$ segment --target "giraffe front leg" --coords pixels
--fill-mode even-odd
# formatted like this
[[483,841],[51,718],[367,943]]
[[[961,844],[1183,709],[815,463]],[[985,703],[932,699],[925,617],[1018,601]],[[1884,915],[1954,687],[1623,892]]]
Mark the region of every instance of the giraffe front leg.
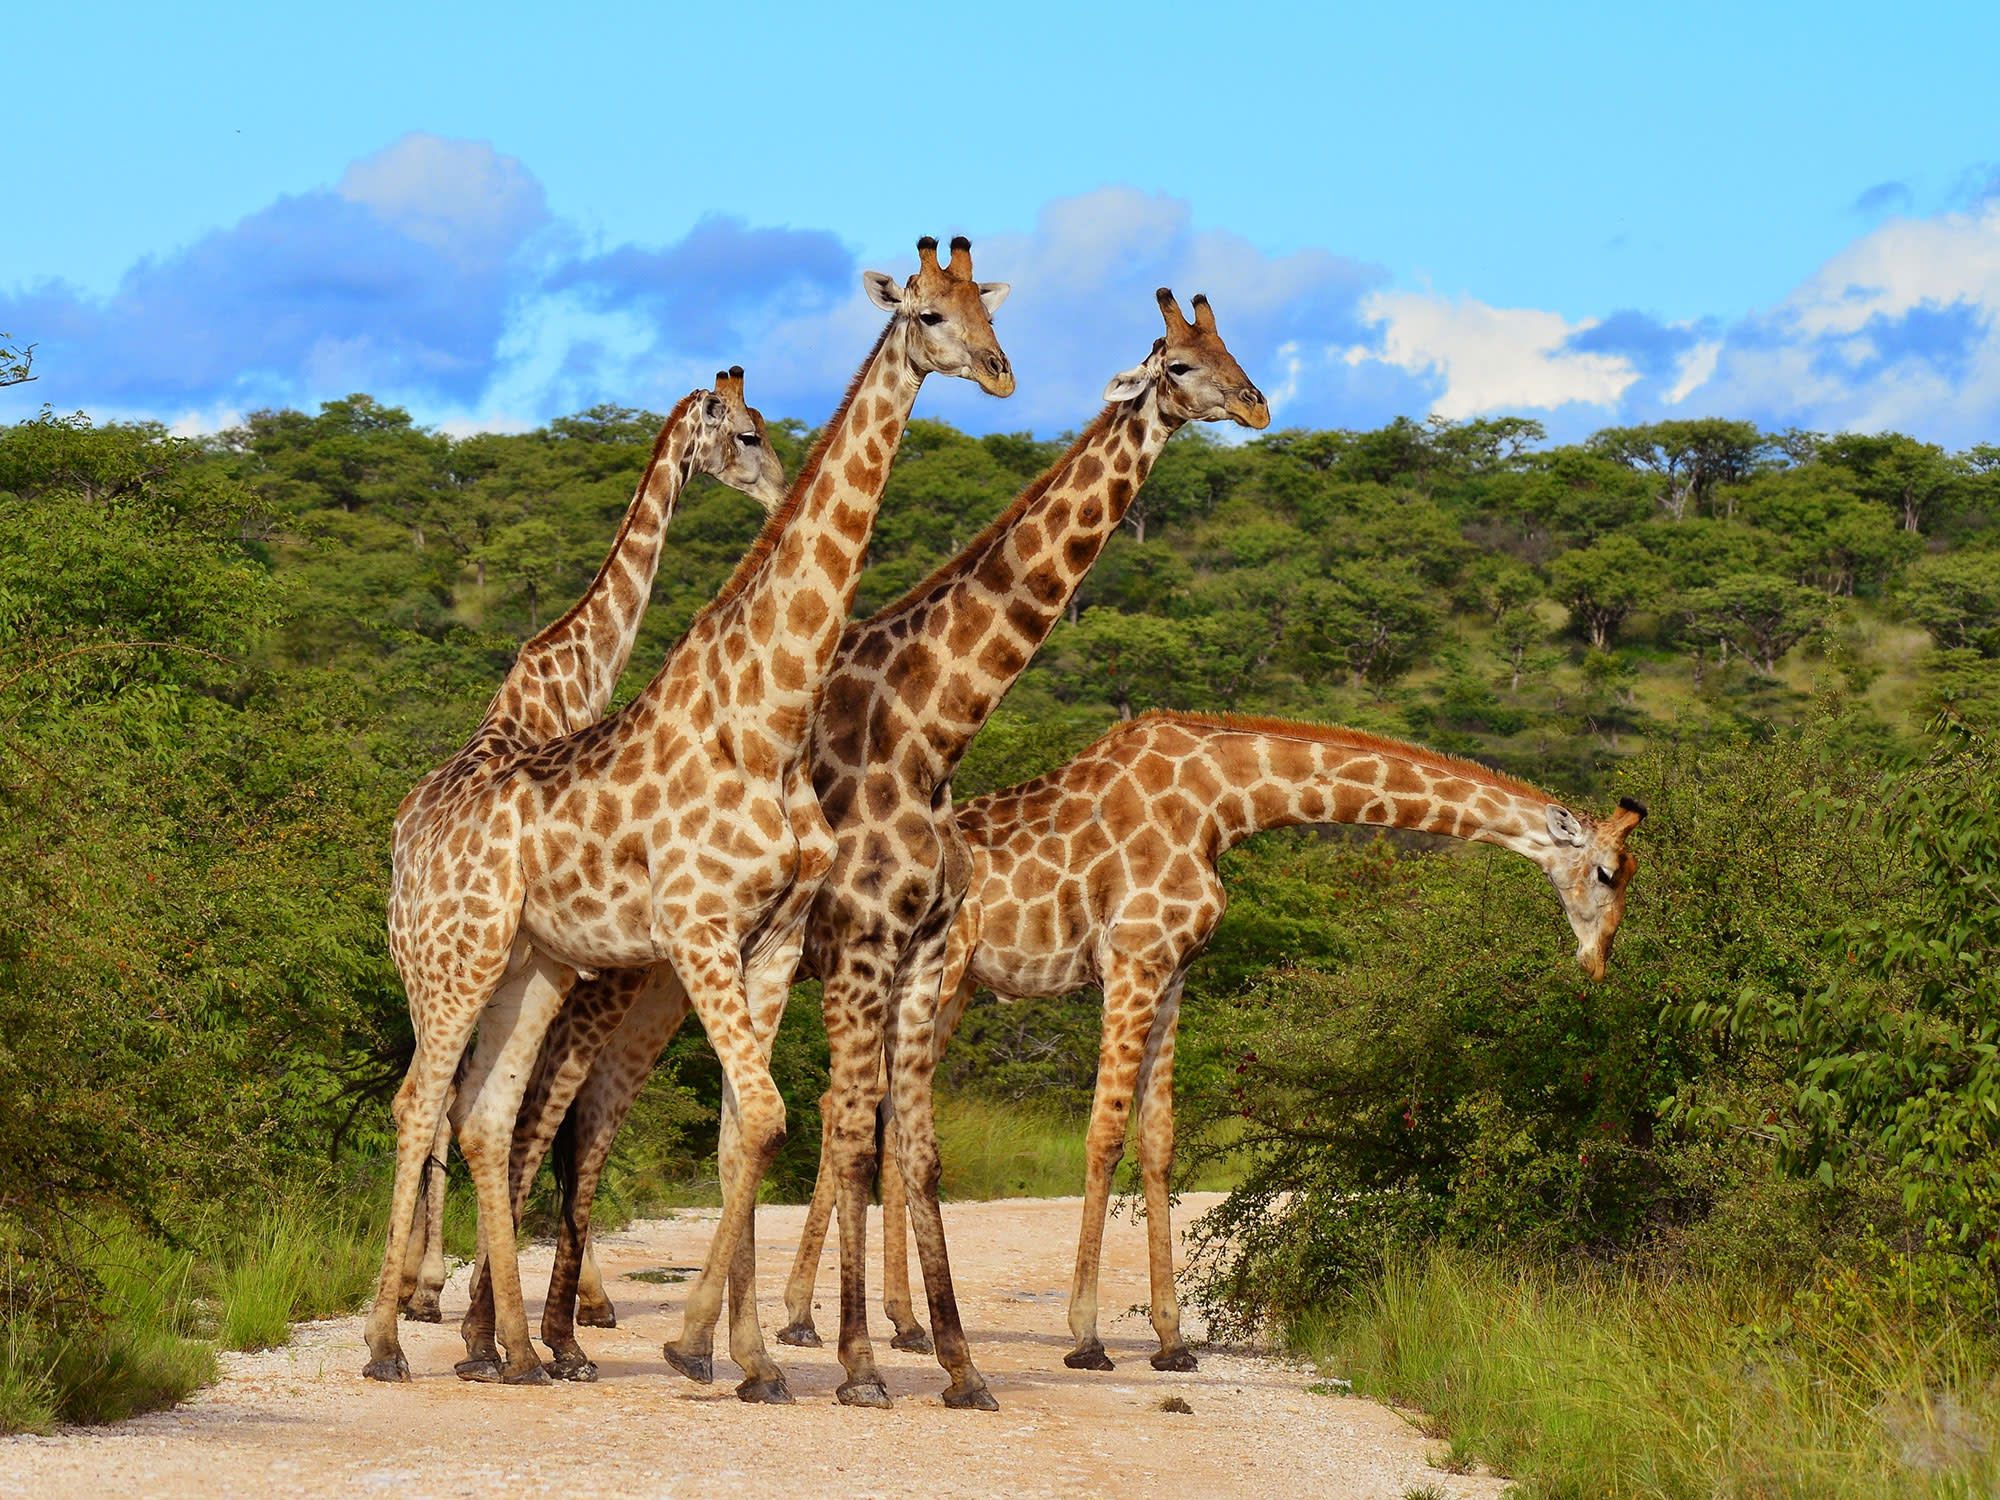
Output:
[[935,1129],[932,1086],[939,1053],[936,1036],[940,982],[944,971],[947,923],[919,936],[907,951],[893,994],[893,1024],[888,1047],[890,1092],[894,1107],[902,1180],[908,1196],[910,1223],[923,1272],[936,1356],[952,1379],[942,1398],[947,1407],[996,1411],[999,1405],[971,1359],[957,1304],[938,1196],[941,1168]]
[[775,1336],[780,1343],[798,1347],[821,1347],[822,1341],[814,1324],[812,1307],[820,1261],[838,1193],[838,1179],[831,1166],[829,1111],[831,1092],[821,1097],[822,1142],[814,1190],[785,1292],[787,1323]]
[[1160,1340],[1160,1349],[1149,1360],[1155,1370],[1190,1373],[1199,1365],[1183,1339],[1174,1276],[1174,1239],[1171,1220],[1170,1177],[1174,1159],[1173,1060],[1184,972],[1174,977],[1151,1026],[1137,1084],[1138,1107],[1135,1129],[1146,1203],[1152,1324]]
[[409,1379],[408,1364],[402,1352],[396,1326],[404,1263],[407,1259],[421,1180],[427,1171],[457,1068],[486,996],[482,993],[449,994],[423,976],[409,982],[412,1014],[419,1019],[414,1057],[391,1106],[397,1129],[397,1157],[385,1254],[365,1332],[370,1357],[362,1372],[365,1378],[395,1382]]
[[1103,1237],[1113,1174],[1123,1154],[1137,1074],[1166,976],[1153,968],[1114,956],[1103,983],[1105,1007],[1096,1084],[1086,1140],[1086,1182],[1077,1257],[1072,1282],[1068,1323],[1075,1345],[1063,1361],[1069,1368],[1108,1371],[1115,1368],[1104,1349],[1097,1328],[1097,1296]]
[[405,1261],[402,1315],[408,1321],[441,1323],[440,1295],[446,1278],[443,1236],[450,1131],[448,1101],[439,1121],[434,1142],[421,1182],[419,1202],[421,1218],[413,1227],[409,1251]]
[[893,1108],[883,1110],[881,1163],[878,1172],[883,1220],[884,1309],[896,1331],[890,1346],[907,1352],[931,1354],[935,1348],[928,1332],[915,1318],[908,1267],[908,1200],[902,1173],[902,1154]]
[[834,1180],[840,1229],[840,1325],[838,1355],[846,1377],[835,1393],[843,1404],[887,1408],[892,1403],[875,1363],[867,1327],[866,1244],[869,1187],[876,1162],[875,1119],[883,1088],[880,994],[875,981],[881,960],[878,952],[851,945],[840,953],[834,971],[824,977],[822,999],[830,1050],[830,1079],[824,1110],[826,1148],[820,1171]]
[[[478,1039],[455,1110],[460,1144],[477,1189],[485,1264],[497,1338],[506,1355],[496,1377],[508,1384],[543,1384],[550,1380],[530,1340],[521,1290],[515,1239],[516,1199],[510,1172],[515,1125],[540,1046],[575,976],[575,971],[539,951],[531,951],[523,971],[500,987],[481,1020]],[[470,1359],[458,1368],[463,1379],[494,1379],[482,1360]]]
[[[542,1327],[542,1340],[552,1353],[551,1372],[561,1379],[595,1379],[596,1367],[576,1341],[575,1330],[589,1301],[579,1290],[590,1285],[595,1272],[590,1255],[590,1219],[594,1195],[618,1131],[662,1051],[685,1018],[690,1003],[671,965],[661,964],[647,972],[635,999],[600,1050],[557,1135],[553,1163],[563,1206]],[[598,1297],[608,1315],[610,1306],[597,1277]]]
[[[742,1236],[753,1231],[755,1198],[760,1181],[784,1139],[785,1109],[751,1019],[738,949],[729,932],[691,920],[675,930],[668,942],[676,969],[724,1072],[725,1130],[733,1130],[735,1163],[723,1162],[724,1205],[704,1266],[687,1299],[682,1334],[662,1348],[667,1361],[683,1374],[704,1383],[713,1379],[713,1334],[721,1312],[726,1281]],[[766,1354],[757,1366],[746,1370],[747,1379],[782,1382],[782,1374]]]

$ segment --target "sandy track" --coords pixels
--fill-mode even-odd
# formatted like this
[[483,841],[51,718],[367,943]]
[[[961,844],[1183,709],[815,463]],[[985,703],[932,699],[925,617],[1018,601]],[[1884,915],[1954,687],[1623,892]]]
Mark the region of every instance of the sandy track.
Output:
[[[887,1349],[885,1321],[876,1313],[877,1356],[898,1406],[890,1413],[839,1408],[831,1397],[841,1373],[831,1350],[775,1349],[799,1403],[789,1408],[744,1405],[732,1397],[735,1367],[719,1356],[716,1385],[696,1386],[665,1368],[659,1343],[679,1327],[682,1287],[623,1280],[626,1271],[697,1265],[713,1224],[711,1212],[638,1224],[597,1246],[622,1327],[579,1332],[602,1370],[597,1385],[522,1389],[460,1383],[450,1370],[463,1351],[452,1326],[402,1325],[414,1381],[401,1387],[364,1382],[360,1318],[305,1324],[287,1349],[224,1357],[225,1379],[181,1408],[102,1429],[0,1441],[0,1496],[266,1496],[270,1495],[772,1497],[957,1496],[973,1497],[1310,1496],[1392,1500],[1425,1483],[1452,1497],[1498,1496],[1499,1480],[1448,1475],[1426,1466],[1427,1443],[1398,1415],[1372,1402],[1310,1394],[1311,1372],[1270,1359],[1207,1351],[1192,1375],[1154,1373],[1145,1360],[1155,1345],[1144,1317],[1116,1312],[1146,1299],[1143,1225],[1120,1215],[1107,1231],[1101,1304],[1113,1374],[1064,1369],[1066,1289],[1080,1205],[1073,1199],[946,1205],[956,1276],[975,1359],[1002,1403],[999,1414],[947,1411],[937,1399],[946,1379],[934,1360]],[[803,1218],[803,1208],[760,1209],[766,1330],[782,1325],[780,1288]],[[819,1327],[832,1333],[837,1297],[831,1241],[822,1271]],[[526,1285],[542,1286],[550,1257],[545,1246],[522,1255]],[[446,1293],[448,1320],[464,1308],[464,1270]],[[1179,1213],[1188,1222],[1215,1200],[1195,1194]],[[1160,1411],[1167,1396],[1182,1396],[1192,1415]]]

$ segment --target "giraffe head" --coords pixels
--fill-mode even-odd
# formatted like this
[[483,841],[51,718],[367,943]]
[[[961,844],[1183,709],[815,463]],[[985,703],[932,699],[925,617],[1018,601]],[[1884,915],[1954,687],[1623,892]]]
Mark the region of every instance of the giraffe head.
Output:
[[1647,816],[1645,806],[1628,796],[1606,820],[1579,817],[1561,804],[1549,803],[1546,810],[1547,830],[1554,849],[1541,863],[1563,902],[1567,918],[1578,940],[1577,963],[1595,980],[1603,979],[1612,943],[1624,913],[1627,889],[1638,866],[1638,856],[1626,847],[1627,835]]
[[1009,283],[973,281],[970,241],[961,236],[952,240],[948,264],[939,265],[936,240],[928,236],[918,241],[920,269],[902,285],[883,272],[864,272],[864,283],[871,301],[907,324],[912,362],[919,371],[972,379],[989,394],[1005,398],[1016,387],[1012,367],[993,330],[991,316],[1010,291]]
[[1183,315],[1170,289],[1163,287],[1155,292],[1167,329],[1143,364],[1114,377],[1104,392],[1107,402],[1130,400],[1157,382],[1159,407],[1163,415],[1181,422],[1231,420],[1253,429],[1264,429],[1271,419],[1265,396],[1250,380],[1220,338],[1210,304],[1202,294],[1193,299],[1194,318],[1191,323]]
[[769,513],[785,497],[786,487],[781,464],[769,442],[763,415],[744,400],[744,370],[734,365],[728,371],[717,371],[714,390],[698,395],[697,434],[693,446],[694,468],[753,498]]

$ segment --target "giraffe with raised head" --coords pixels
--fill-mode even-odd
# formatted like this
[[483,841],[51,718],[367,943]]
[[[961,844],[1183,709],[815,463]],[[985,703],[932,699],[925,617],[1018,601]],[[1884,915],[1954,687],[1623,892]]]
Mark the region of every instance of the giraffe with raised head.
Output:
[[[897,603],[847,629],[823,696],[814,734],[814,783],[837,839],[837,858],[809,920],[804,972],[822,976],[834,1076],[825,1103],[819,1227],[843,1170],[830,1143],[842,1117],[848,1129],[841,1148],[862,1151],[861,1179],[873,1169],[874,1118],[886,1037],[914,1038],[894,1104],[905,1138],[919,1141],[909,1179],[918,1193],[914,1222],[941,1362],[949,1363],[956,1319],[936,1190],[936,1147],[930,1112],[931,1028],[947,932],[970,870],[949,817],[949,782],[964,749],[1048,635],[1173,432],[1190,421],[1233,420],[1256,429],[1268,424],[1268,406],[1224,345],[1206,298],[1196,297],[1190,322],[1165,288],[1156,295],[1167,330],[1141,365],[1112,379],[1105,408],[1062,456],[965,549]],[[576,1144],[561,1157],[565,1207],[544,1327],[574,1347],[569,1311],[583,1253],[589,1201],[618,1125],[687,1005],[664,977],[624,1016],[565,1012],[544,1053],[542,1073],[593,1067],[567,1126]],[[852,1404],[883,1405],[888,1399],[868,1345],[860,1282],[844,1280],[840,1398]],[[533,1146],[518,1165],[531,1175],[569,1100],[537,1075],[515,1141]],[[931,1343],[911,1311],[905,1280],[902,1301],[890,1305],[898,1347],[928,1349]],[[844,1272],[859,1271],[863,1246],[843,1218],[843,1252]],[[818,1342],[801,1338],[797,1316],[780,1340]],[[603,1301],[591,1309],[600,1321],[616,1317]]]
[[[420,1173],[462,1053],[478,1031],[450,1116],[474,1182],[503,1360],[470,1359],[465,1374],[523,1384],[549,1380],[529,1338],[518,1275],[510,1171],[512,1131],[530,1071],[552,1018],[580,977],[670,963],[717,1054],[725,1076],[723,1212],[669,1361],[705,1377],[727,1276],[748,1287],[756,1188],[784,1133],[784,1105],[768,1070],[768,1051],[796,962],[804,919],[834,854],[831,833],[811,789],[808,747],[813,709],[846,620],[891,459],[924,376],[934,372],[971,378],[992,394],[1011,394],[1013,373],[993,333],[990,313],[1007,288],[972,280],[968,244],[956,240],[948,268],[927,238],[908,283],[867,272],[868,293],[892,317],[785,499],[717,598],[700,612],[647,688],[616,714],[542,747],[434,772],[398,809],[389,920],[391,950],[409,995],[417,1049],[394,1103],[399,1151],[388,1245],[367,1332],[370,1378],[408,1378],[396,1331],[396,1298]],[[747,1400],[790,1401],[782,1373],[764,1350],[752,1297],[743,1296],[731,1319],[731,1353],[746,1374],[737,1392]]]
[[[1058,996],[1092,984],[1102,989],[1104,1010],[1098,1071],[1087,1138],[1085,1199],[1069,1309],[1071,1368],[1112,1369],[1096,1329],[1098,1270],[1110,1187],[1137,1100],[1136,1142],[1146,1203],[1152,1321],[1161,1345],[1150,1361],[1156,1369],[1185,1372],[1197,1364],[1180,1332],[1168,1187],[1173,1155],[1172,1070],[1180,997],[1188,968],[1212,936],[1227,901],[1216,863],[1224,851],[1266,828],[1335,823],[1399,828],[1498,845],[1531,860],[1553,884],[1578,945],[1575,959],[1593,979],[1602,979],[1638,860],[1625,841],[1646,810],[1629,797],[1602,821],[1572,810],[1542,790],[1473,762],[1352,730],[1295,721],[1156,712],[1116,727],[1061,768],[1017,787],[973,799],[956,812],[976,869],[950,938],[938,1037],[948,1039],[977,987],[1014,998]],[[884,1170],[884,1218],[898,1213]]]
[[[762,414],[746,404],[743,367],[717,372],[713,390],[691,392],[678,402],[661,425],[645,469],[603,563],[575,605],[525,643],[456,764],[527,750],[594,723],[601,717],[630,658],[659,564],[664,536],[687,478],[702,472],[748,495],[768,512],[784,497],[782,466],[770,443]],[[442,1247],[443,1186],[449,1122],[441,1117],[419,1191],[426,1231],[412,1235],[403,1275],[403,1314],[414,1321],[440,1321],[438,1296],[446,1275]]]

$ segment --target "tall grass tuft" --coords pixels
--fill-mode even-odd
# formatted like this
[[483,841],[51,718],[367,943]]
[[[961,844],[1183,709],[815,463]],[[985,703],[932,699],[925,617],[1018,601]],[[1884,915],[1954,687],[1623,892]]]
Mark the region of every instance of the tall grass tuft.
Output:
[[1474,1454],[1537,1500],[1705,1500],[1712,1496],[1850,1500],[1989,1495],[2000,1482],[2000,1388],[1991,1348],[1955,1329],[1925,1331],[1880,1301],[1857,1300],[1835,1279],[1807,1297],[1628,1270],[1565,1278],[1548,1269],[1437,1249],[1392,1258],[1381,1277],[1339,1315],[1293,1329],[1294,1341],[1362,1391],[1426,1412],[1459,1454]]
[[973,1096],[938,1096],[935,1106],[942,1169],[941,1196],[960,1201],[1023,1197],[1051,1197],[1079,1194],[1083,1189],[1085,1162],[1083,1126],[1056,1110],[996,1102]]

